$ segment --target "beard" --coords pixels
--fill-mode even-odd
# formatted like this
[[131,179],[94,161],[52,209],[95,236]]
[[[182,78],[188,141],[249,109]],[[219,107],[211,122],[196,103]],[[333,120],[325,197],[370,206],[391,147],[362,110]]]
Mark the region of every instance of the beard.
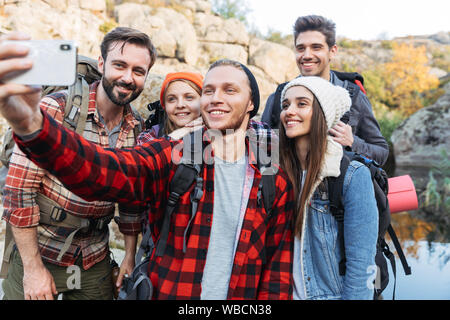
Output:
[[[115,104],[120,106],[124,106],[128,104],[134,100],[139,96],[143,89],[137,89],[136,85],[132,83],[126,83],[122,82],[114,81],[112,83],[107,80],[104,75],[102,78],[102,85],[109,99]],[[128,90],[132,90],[131,94],[127,94],[119,93],[115,94],[113,90],[115,86],[122,87]]]

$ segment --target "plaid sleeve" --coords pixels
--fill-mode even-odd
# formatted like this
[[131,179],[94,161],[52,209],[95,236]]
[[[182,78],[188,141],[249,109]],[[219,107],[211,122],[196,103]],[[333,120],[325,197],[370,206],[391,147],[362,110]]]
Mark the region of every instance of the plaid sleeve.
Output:
[[14,134],[14,139],[22,151],[35,163],[55,176],[71,191],[87,201],[99,200],[123,203],[135,208],[135,212],[143,212],[146,208],[146,203],[163,194],[165,189],[172,164],[171,160],[173,147],[177,142],[173,142],[163,139],[157,139],[142,146],[128,149],[105,149],[90,142],[74,132],[66,129],[51,118],[47,113],[43,112],[43,127],[39,135],[29,141],[24,141]]
[[[43,176],[45,175],[45,171],[37,166],[27,158],[21,150],[15,145],[9,164],[9,168],[3,191],[3,202],[4,210],[2,219],[16,227],[33,227],[39,225],[39,208],[35,200],[36,193],[40,190]],[[62,123],[61,103],[66,100],[64,95],[57,93],[43,98],[40,103],[41,108],[57,121]]]
[[258,299],[267,300],[288,300],[292,299],[292,270],[293,256],[292,258],[293,246],[292,220],[294,203],[292,188],[285,175],[278,175],[276,183],[277,194],[272,213],[272,220],[268,228],[266,241],[267,263],[263,270],[260,284],[258,290]]
[[8,173],[3,191],[3,203],[4,209],[2,219],[16,227],[36,227],[39,223],[39,208],[35,200],[35,194],[40,188],[40,183],[45,172],[33,163],[15,146],[9,165]]
[[153,140],[157,138],[157,135],[153,127],[152,128],[141,132],[138,137],[136,143],[137,145],[141,145]]
[[137,213],[123,204],[119,204],[119,222],[118,224],[120,232],[126,235],[138,235],[141,231],[142,227],[142,223],[146,218],[146,211]]

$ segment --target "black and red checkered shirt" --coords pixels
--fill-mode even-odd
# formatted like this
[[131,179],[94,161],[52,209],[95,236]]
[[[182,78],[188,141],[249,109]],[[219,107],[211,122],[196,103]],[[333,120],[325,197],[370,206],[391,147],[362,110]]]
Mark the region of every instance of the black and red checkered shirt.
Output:
[[[107,201],[124,202],[135,207],[137,213],[141,212],[149,205],[151,214],[149,218],[152,225],[160,226],[169,193],[168,187],[177,167],[172,160],[172,151],[181,150],[180,145],[184,142],[158,139],[135,148],[118,150],[103,149],[83,139],[62,127],[43,112],[44,116],[43,129],[36,138],[26,142],[15,136],[16,141],[25,154],[40,166],[51,172],[67,185],[70,190],[87,200],[102,199]],[[286,175],[280,169],[275,175],[276,195],[271,215],[267,215],[263,205],[257,201],[258,186],[261,179],[261,173],[256,165],[250,164],[254,170],[254,177],[234,259],[227,299],[291,299],[293,238],[292,231],[293,195],[291,186]],[[214,166],[206,161],[203,166],[204,192],[199,204],[197,213],[192,223],[185,254],[183,250],[184,233],[191,215],[190,190],[182,196],[172,216],[168,240],[164,256],[160,257],[153,255],[149,270],[150,277],[155,289],[154,299],[200,299],[202,275],[205,264],[213,217],[214,183]],[[249,162],[253,164],[255,155],[247,143]],[[159,237],[158,227],[154,227],[155,239]]]
[[[3,191],[3,203],[4,209],[2,218],[13,226],[22,228],[37,227],[39,248],[42,259],[53,264],[61,266],[72,266],[81,253],[84,269],[88,269],[104,259],[109,252],[109,234],[108,229],[100,230],[91,229],[87,231],[79,232],[75,235],[69,247],[60,260],[56,259],[63,247],[68,235],[74,230],[61,226],[48,225],[40,223],[40,209],[35,197],[38,193],[42,194],[55,202],[67,212],[75,216],[88,219],[104,217],[113,214],[116,206],[113,202],[100,201],[86,202],[65,188],[57,178],[28,160],[18,148],[15,148],[10,161],[8,174]],[[86,121],[83,132],[84,138],[102,147],[109,147],[109,139],[104,124],[100,121],[96,101],[97,90],[99,82],[94,82],[89,87],[89,101]],[[138,125],[139,121],[132,112],[130,105],[126,105],[123,111],[123,120],[116,144],[116,148],[131,147],[135,145],[135,133],[133,128]],[[43,98],[40,104],[41,108],[59,123],[63,122],[66,102],[67,92],[57,92]],[[136,235],[141,231],[141,218],[132,212],[128,212],[126,205],[119,205],[120,222],[119,227],[123,234]]]

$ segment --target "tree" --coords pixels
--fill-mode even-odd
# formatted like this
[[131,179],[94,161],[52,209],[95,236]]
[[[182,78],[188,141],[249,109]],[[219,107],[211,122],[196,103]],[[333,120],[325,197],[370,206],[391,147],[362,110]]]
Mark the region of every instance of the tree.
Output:
[[392,43],[394,54],[391,62],[385,63],[382,67],[382,74],[386,84],[386,104],[394,108],[399,108],[402,113],[406,115],[410,115],[419,109],[423,107],[421,94],[427,91],[438,87],[439,81],[437,77],[429,73],[430,69],[428,65],[428,59],[425,46],[416,47],[412,44],[404,43],[397,43]]
[[213,11],[217,13],[223,17],[227,19],[231,18],[235,18],[246,24],[248,23],[247,19],[247,15],[252,11],[249,6],[245,0],[212,0],[212,7]]

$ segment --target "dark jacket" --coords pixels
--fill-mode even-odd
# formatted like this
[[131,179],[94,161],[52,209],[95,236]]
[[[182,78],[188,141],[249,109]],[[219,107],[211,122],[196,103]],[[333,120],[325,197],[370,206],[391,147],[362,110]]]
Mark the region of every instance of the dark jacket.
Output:
[[[330,82],[336,85],[346,88],[350,85],[355,89],[352,93],[352,105],[350,110],[348,123],[352,128],[354,140],[351,150],[370,158],[382,165],[386,162],[389,152],[389,147],[384,137],[382,136],[379,125],[373,113],[371,105],[366,95],[355,85],[347,81],[342,81],[335,75],[333,71],[330,71]],[[275,92],[268,97],[266,104],[261,120],[273,128],[278,128],[279,122],[279,117],[273,117],[271,113],[275,112],[274,108],[275,104],[280,109],[281,102],[274,103]],[[284,87],[284,84],[279,85]]]

